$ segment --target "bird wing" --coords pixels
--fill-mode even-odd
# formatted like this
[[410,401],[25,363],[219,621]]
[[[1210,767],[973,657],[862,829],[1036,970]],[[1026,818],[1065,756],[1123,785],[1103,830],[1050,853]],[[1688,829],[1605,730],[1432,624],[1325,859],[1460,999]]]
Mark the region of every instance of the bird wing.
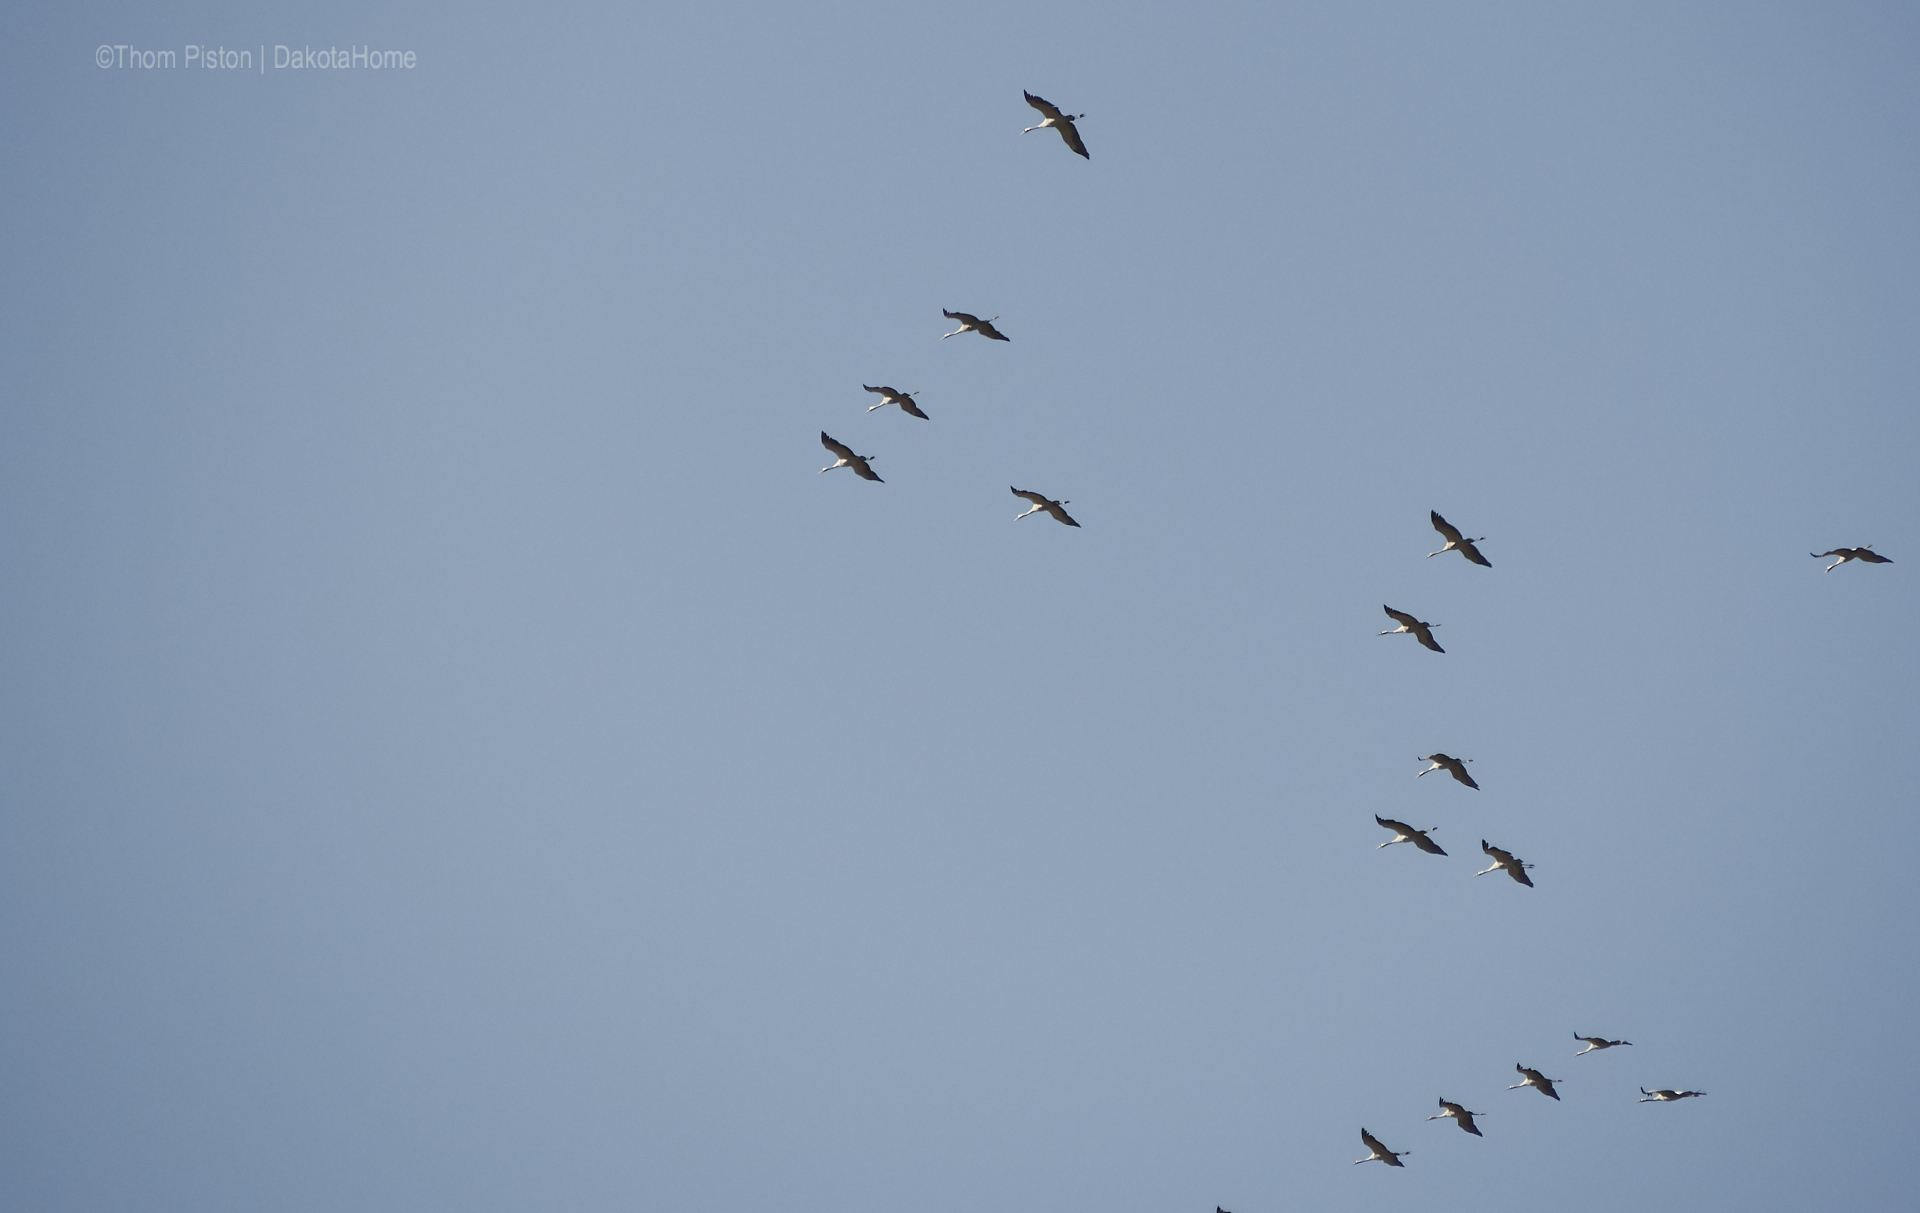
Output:
[[1483,840],[1481,845],[1484,853],[1491,857],[1503,866],[1514,863],[1514,856],[1502,848],[1492,847]]
[[909,396],[901,396],[896,399],[902,410],[913,416],[923,419],[930,419]]
[[1000,332],[991,321],[973,321],[974,328],[984,336],[990,339],[1002,341],[1010,341],[1010,339]]
[[1466,786],[1478,790],[1478,785],[1467,771],[1463,761],[1456,759],[1450,759],[1445,765],[1452,777]]
[[1477,1136],[1483,1136],[1476,1126],[1474,1119],[1474,1113],[1462,1109],[1455,1117],[1460,1128],[1464,1131]]
[[1575,1033],[1574,1035],[1575,1039],[1598,1046],[1604,1043],[1601,1038],[1586,1037]]
[[1536,1075],[1538,1088],[1546,1095],[1557,1100],[1560,1098],[1554,1088],[1554,1080],[1547,1079],[1542,1076]]
[[1430,516],[1433,527],[1450,543],[1456,544],[1462,542],[1462,535],[1460,531],[1435,511],[1430,511]]
[[1810,556],[1823,559],[1827,557],[1848,554],[1846,550],[1841,549],[1839,550],[1833,550],[1822,553],[1810,553]]
[[1413,631],[1420,643],[1431,650],[1440,653],[1446,652],[1433,638],[1428,626],[1423,623],[1414,627]]
[[1427,853],[1443,856],[1447,854],[1438,844],[1433,842],[1424,832],[1416,832],[1412,837],[1412,841],[1416,847]]
[[1061,120],[1055,127],[1060,133],[1063,139],[1072,151],[1090,160],[1090,156],[1078,131],[1072,120]]
[[1060,120],[1063,116],[1062,111],[1057,107],[1044,99],[1023,90],[1023,95],[1027,103],[1050,120]]
[[889,387],[881,386],[871,386],[863,384],[864,390],[870,393],[879,394],[888,397],[895,395],[894,390]]
[[1049,502],[1045,507],[1046,511],[1054,518],[1063,524],[1077,528],[1080,526],[1062,507],[1059,502]]
[[956,312],[948,311],[943,308],[943,315],[950,319],[959,321],[968,326],[977,326],[980,322],[976,316],[962,312]]
[[1856,559],[1871,563],[1891,563],[1891,560],[1868,549],[1860,549],[1855,554]]
[[1404,626],[1412,627],[1420,622],[1413,616],[1383,605],[1383,609],[1388,616]]
[[1526,873],[1525,865],[1515,862],[1505,868],[1509,875],[1518,882],[1528,887],[1534,887],[1533,883]]
[[1034,491],[1013,489],[1010,485],[1010,490],[1013,494],[1043,508],[1051,503],[1044,495]]
[[1382,827],[1410,837],[1417,833],[1408,824],[1392,819],[1385,819],[1375,814],[1376,822]]
[[1377,1154],[1386,1155],[1391,1154],[1382,1143],[1363,1127],[1361,1133],[1363,1144],[1371,1151]]
[[851,461],[857,458],[849,447],[833,439],[823,431],[820,436],[822,445],[838,458]]
[[877,482],[884,482],[873,470],[864,457],[854,456],[850,462],[851,469],[859,476],[864,479]]
[[1479,552],[1473,541],[1467,540],[1459,543],[1458,548],[1467,559],[1476,564],[1486,567],[1492,567],[1490,562]]

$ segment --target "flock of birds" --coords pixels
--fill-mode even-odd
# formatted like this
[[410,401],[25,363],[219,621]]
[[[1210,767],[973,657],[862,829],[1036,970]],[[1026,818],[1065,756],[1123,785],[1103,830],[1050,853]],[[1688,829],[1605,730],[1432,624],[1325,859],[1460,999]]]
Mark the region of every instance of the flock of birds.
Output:
[[[1075,154],[1091,159],[1075,123],[1086,115],[1070,115],[1033,93],[1023,93],[1027,103],[1044,116],[1041,122],[1022,131],[1054,129]],[[1426,558],[1456,551],[1475,566],[1493,567],[1477,546],[1485,537],[1469,538],[1436,511],[1430,511],[1430,523],[1446,542]],[[1432,635],[1438,625],[1387,605],[1382,609],[1397,624],[1379,635],[1412,634],[1423,647],[1440,654],[1446,651]],[[1395,835],[1376,849],[1407,842],[1429,855],[1444,856],[1448,853],[1430,838],[1433,826],[1425,830],[1374,814],[1377,824]],[[836,459],[822,473],[846,467],[865,480],[883,482],[871,467],[872,455],[860,455],[822,430],[821,443]],[[1492,862],[1474,876],[1503,871],[1522,886],[1534,887],[1527,870],[1535,866],[1482,839],[1481,850]],[[942,309],[944,317],[960,325],[941,340],[971,332],[1002,343],[1011,340],[995,326],[999,316],[988,318]],[[1050,499],[1040,492],[1013,488],[1010,492],[1031,504],[1016,519],[1043,512],[1066,526],[1080,526],[1065,510],[1066,501]],[[914,399],[917,393],[863,384],[864,390],[881,398],[867,413],[893,405],[911,417],[930,419]],[[1429,764],[1418,776],[1443,770],[1466,788],[1480,789],[1465,765],[1471,761],[1436,752],[1418,759]],[[1442,1097],[1437,1102],[1441,1110],[1427,1120],[1451,1119],[1463,1132],[1483,1138],[1474,1117],[1483,1115]],[[1398,1168],[1409,1151],[1390,1150],[1364,1126],[1360,1136],[1369,1153],[1353,1165],[1376,1161]],[[1835,558],[1826,573],[1849,561],[1880,564],[1892,562],[1867,546],[1809,554],[1819,559]],[[1558,1102],[1557,1082],[1536,1069],[1515,1064],[1521,1079],[1507,1090],[1533,1089]],[[1642,1089],[1638,1102],[1675,1102],[1702,1096],[1704,1092],[1682,1089]],[[1573,1034],[1584,1045],[1575,1056],[1633,1044],[1629,1041]]]
[[[1430,524],[1447,542],[1427,558],[1455,550],[1472,563],[1491,569],[1491,563],[1475,546],[1485,538],[1468,538],[1436,511],[1431,511]],[[1434,826],[1424,830],[1375,814],[1375,822],[1395,835],[1375,849],[1406,842],[1429,854],[1444,856],[1448,853],[1429,837]],[[1439,625],[1391,607],[1382,607],[1397,624],[1379,635],[1411,634],[1426,648],[1437,653],[1446,652],[1433,638],[1432,629]],[[1504,871],[1518,884],[1534,887],[1526,871],[1535,866],[1482,839],[1480,848],[1493,862],[1474,876]],[[1471,761],[1436,752],[1418,759],[1429,764],[1417,776],[1443,770],[1464,787],[1479,790],[1479,785],[1465,767]],[[1867,545],[1809,554],[1817,559],[1836,558],[1824,571],[1829,572],[1848,561],[1881,564],[1893,562]],[[1400,1159],[1412,1151],[1392,1151],[1363,1126],[1360,1138],[1370,1153],[1353,1164],[1377,1161],[1393,1167],[1405,1166]],[[1460,1129],[1477,1137],[1483,1136],[1475,1122],[1476,1114],[1461,1104],[1439,1098],[1440,1112],[1426,1119],[1452,1119]],[[1506,1088],[1513,1091],[1530,1087],[1559,1102],[1555,1082],[1536,1069],[1516,1064],[1521,1081]],[[1638,1102],[1673,1102],[1700,1097],[1705,1092],[1683,1089],[1641,1089]],[[1585,1043],[1576,1056],[1633,1043],[1574,1033],[1575,1039]]]
[[[1431,525],[1445,540],[1444,546],[1427,557],[1458,551],[1468,562],[1491,569],[1492,565],[1476,546],[1486,537],[1468,538],[1436,511],[1429,512]],[[1434,827],[1422,829],[1374,814],[1375,822],[1395,835],[1375,849],[1408,842],[1424,853],[1440,856],[1448,854],[1429,835]],[[1493,862],[1473,875],[1478,876],[1504,870],[1514,881],[1530,888],[1534,885],[1527,872],[1533,865],[1482,839],[1480,848]],[[1445,653],[1431,633],[1437,625],[1391,607],[1382,608],[1398,624],[1379,635],[1411,634],[1431,652]],[[1466,765],[1470,761],[1438,751],[1418,759],[1429,764],[1416,777],[1442,770],[1467,789],[1480,789]],[[1483,1115],[1443,1096],[1438,1099],[1439,1112],[1425,1118],[1429,1120],[1451,1119],[1464,1133],[1484,1137],[1474,1118]],[[1557,1102],[1561,1099],[1555,1084],[1564,1080],[1548,1078],[1541,1070],[1518,1064],[1514,1066],[1522,1081],[1508,1086],[1507,1090],[1534,1089]],[[1369,1153],[1353,1165],[1377,1161],[1392,1167],[1404,1167],[1400,1160],[1412,1151],[1389,1149],[1363,1125],[1360,1136]],[[1640,1102],[1670,1102],[1699,1097],[1705,1092],[1681,1089],[1641,1089]],[[1629,1041],[1575,1033],[1573,1038],[1584,1043],[1575,1056],[1633,1044]],[[1823,555],[1840,557],[1826,572],[1852,558],[1878,564],[1892,562],[1868,548],[1836,549]]]
[[[1043,98],[1024,92],[1027,103],[1043,115],[1043,121],[1022,131],[1053,129],[1060,133],[1067,146],[1083,158],[1091,159],[1074,122],[1086,115],[1068,115]],[[820,442],[837,460],[820,471],[824,473],[845,467],[864,480],[884,482],[871,466],[874,456],[856,454],[850,447],[821,431]],[[942,340],[972,332],[994,341],[1012,341],[995,326],[998,316],[984,319],[969,313],[942,309],[943,315],[960,327],[942,335]],[[1070,502],[1051,499],[1040,492],[1009,487],[1012,494],[1029,502],[1029,508],[1015,516],[1017,520],[1042,511],[1064,525],[1077,528],[1081,525],[1063,508]],[[914,399],[918,392],[901,392],[889,386],[863,385],[864,390],[880,397],[880,402],[867,408],[867,413],[895,404],[907,415],[931,420]]]

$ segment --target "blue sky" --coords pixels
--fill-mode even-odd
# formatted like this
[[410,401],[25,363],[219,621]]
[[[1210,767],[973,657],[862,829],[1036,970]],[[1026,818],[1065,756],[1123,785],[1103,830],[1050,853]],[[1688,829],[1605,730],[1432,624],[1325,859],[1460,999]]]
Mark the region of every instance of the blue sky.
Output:
[[[1895,4],[777,7],[99,6],[6,14],[0,389],[0,1205],[41,1210],[948,1210],[1617,1209],[1647,1199],[1756,1210],[1905,1208],[1896,1165],[1914,1141],[1916,634],[1917,17]],[[413,70],[217,72],[95,66],[98,45],[411,49]],[[1025,88],[1081,113],[1090,162],[1029,125]],[[1492,570],[1434,557],[1431,508],[1481,536]],[[821,429],[874,456],[885,485],[822,474]],[[1483,838],[1535,862],[1535,889],[1473,876]],[[1437,827],[1445,860],[1381,843],[1374,813]],[[1383,601],[1439,622],[1444,657],[1381,630]],[[1016,515],[1008,484],[1070,499],[1081,530]],[[1012,343],[941,339],[944,308],[998,316]],[[931,422],[866,409],[865,382],[918,390]],[[1414,774],[1433,750],[1473,757],[1482,792]],[[1897,563],[1823,573],[1807,552],[1870,542]],[[1483,1113],[1484,1140],[1424,1119],[1442,1094]],[[1405,1170],[1355,1166],[1361,1124],[1409,1156]],[[1505,1088],[1519,1062],[1564,1080],[1561,1103]],[[1677,1106],[1636,1105],[1640,1085],[1707,1090]],[[1636,1043],[1576,1060],[1575,1030]]]

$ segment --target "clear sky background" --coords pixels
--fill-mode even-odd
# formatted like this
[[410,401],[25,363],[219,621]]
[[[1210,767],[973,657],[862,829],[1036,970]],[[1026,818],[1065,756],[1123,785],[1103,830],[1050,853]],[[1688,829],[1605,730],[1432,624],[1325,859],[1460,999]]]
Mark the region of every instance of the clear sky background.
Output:
[[[1920,12],[1898,3],[1657,3],[483,7],[417,4],[16,7],[0,19],[0,307],[0,1207],[40,1211],[619,1210],[1104,1213],[1692,1208],[1911,1208],[1920,909],[1913,765],[1920,738],[1920,420]],[[412,49],[413,71],[101,70],[97,45],[187,46]],[[1086,162],[1031,124],[1023,88],[1085,113]],[[1492,570],[1435,557],[1430,508],[1482,536]],[[820,474],[822,428],[872,455],[885,484]],[[1384,602],[1439,622],[1444,657],[1379,632]],[[1445,860],[1381,843],[1373,813],[1437,826]],[[1534,862],[1535,889],[1473,875],[1483,837]],[[941,339],[943,307],[998,316],[1012,343]],[[1009,484],[1070,499],[1083,530],[1017,514]],[[866,409],[865,382],[919,390],[931,422]],[[1482,792],[1414,774],[1433,749],[1473,757]],[[1871,542],[1898,563],[1822,571],[1808,552]],[[1362,1124],[1410,1156],[1405,1170],[1354,1166]],[[1484,1140],[1425,1119],[1442,1094],[1483,1113]],[[1519,1062],[1564,1080],[1561,1103],[1505,1088]],[[1643,1084],[1709,1092],[1675,1106],[1634,1103]],[[1576,1059],[1573,1031],[1636,1042]]]

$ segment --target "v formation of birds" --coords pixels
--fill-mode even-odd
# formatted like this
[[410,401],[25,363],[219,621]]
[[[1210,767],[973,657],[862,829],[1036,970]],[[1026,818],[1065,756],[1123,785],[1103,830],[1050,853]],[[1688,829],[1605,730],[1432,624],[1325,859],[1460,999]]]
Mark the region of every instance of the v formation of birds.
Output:
[[[1071,115],[1031,92],[1022,94],[1028,104],[1042,115],[1042,121],[1021,131],[1055,130],[1073,153],[1091,159],[1075,123],[1086,115]],[[1493,567],[1477,546],[1485,537],[1470,538],[1434,510],[1429,521],[1445,542],[1427,558],[1455,552],[1476,566]],[[1432,633],[1439,625],[1388,605],[1382,608],[1395,625],[1379,635],[1409,634],[1435,654],[1446,653]],[[1535,866],[1482,838],[1479,848],[1491,862],[1474,876],[1503,872],[1521,886],[1535,887],[1527,871]],[[1420,828],[1375,814],[1375,822],[1395,835],[1377,848],[1407,842],[1426,854],[1443,857],[1448,854],[1429,836],[1436,827]],[[820,442],[837,459],[821,472],[847,467],[864,480],[883,482],[871,467],[872,455],[861,455],[823,431]],[[995,327],[999,317],[986,318],[942,308],[943,316],[959,325],[940,339],[972,333],[1003,343],[1012,340]],[[1016,519],[1043,512],[1068,527],[1080,527],[1064,508],[1068,501],[1050,499],[1039,491],[1010,488],[1012,493],[1030,504]],[[1419,758],[1429,764],[1418,776],[1442,770],[1467,789],[1480,789],[1465,764],[1472,761],[1437,752]],[[930,419],[909,392],[863,384],[864,390],[881,398],[868,412],[894,404],[911,417]],[[1871,564],[1893,563],[1866,545],[1855,548],[1837,548],[1810,556],[1835,559],[1826,572],[1852,561]],[[1508,1090],[1533,1089],[1558,1102],[1557,1082],[1538,1070],[1516,1063],[1514,1069],[1521,1077]],[[1478,1114],[1442,1096],[1438,1101],[1441,1111],[1425,1119],[1451,1119],[1466,1134],[1484,1137],[1474,1120]],[[1377,1161],[1392,1167],[1405,1167],[1400,1159],[1412,1152],[1391,1150],[1363,1126],[1360,1136],[1369,1153],[1354,1164]],[[1705,1094],[1693,1090],[1640,1088],[1639,1102],[1677,1102]],[[1576,1056],[1633,1044],[1600,1036],[1583,1036],[1576,1032],[1573,1038],[1585,1043]]]

